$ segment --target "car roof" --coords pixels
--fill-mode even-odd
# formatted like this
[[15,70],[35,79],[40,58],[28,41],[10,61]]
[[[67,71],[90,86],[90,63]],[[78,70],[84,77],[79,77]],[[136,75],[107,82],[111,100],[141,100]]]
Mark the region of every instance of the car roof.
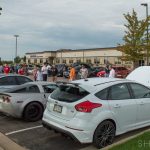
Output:
[[113,85],[111,84],[118,82],[116,83],[130,82],[130,80],[125,79],[113,78],[109,78],[101,77],[103,78],[97,77],[93,78],[88,78],[87,81],[83,79],[79,80],[72,81],[72,82],[70,83],[75,84],[85,89],[90,92],[94,92],[93,91],[97,90],[97,88],[100,88],[98,87],[104,84],[108,84]]
[[44,85],[53,84],[57,84],[54,82],[50,82],[46,81],[48,82],[42,81],[36,81],[32,82],[28,82],[22,85]]
[[13,76],[21,76],[29,78],[29,77],[22,75],[10,73],[8,74],[2,74],[1,72],[0,77]]
[[14,91],[15,90],[19,90],[21,88],[27,87],[31,85],[38,85],[36,86],[40,85],[43,86],[44,85],[55,84],[57,84],[53,82],[49,82],[39,81],[38,82],[36,81],[32,82],[28,82],[21,85],[19,85],[17,86],[12,89],[12,88],[7,90],[6,92],[9,92],[7,93]]
[[126,82],[126,79],[112,78],[108,78],[102,77],[104,78],[96,77],[94,78],[89,78],[86,80],[82,79],[80,80],[72,81],[72,83],[76,83],[85,85],[94,86],[95,86],[106,83],[120,81],[124,81],[125,80]]

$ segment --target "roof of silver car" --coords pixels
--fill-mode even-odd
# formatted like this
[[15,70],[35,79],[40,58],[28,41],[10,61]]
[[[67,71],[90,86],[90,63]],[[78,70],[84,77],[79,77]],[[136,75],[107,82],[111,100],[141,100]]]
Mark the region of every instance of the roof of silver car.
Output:
[[57,84],[54,82],[42,81],[35,81],[33,82],[28,82],[24,84],[25,86],[25,84],[28,85],[28,84],[31,85],[29,84],[36,85],[42,85],[53,84]]

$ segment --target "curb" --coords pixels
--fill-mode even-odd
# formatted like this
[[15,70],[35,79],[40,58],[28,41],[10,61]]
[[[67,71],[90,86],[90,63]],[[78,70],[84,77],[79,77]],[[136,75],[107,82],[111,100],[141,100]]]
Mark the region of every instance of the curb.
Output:
[[131,136],[130,136],[115,143],[101,149],[102,150],[109,150],[109,149],[114,147],[115,146],[122,144],[126,142],[139,136],[143,134],[148,131],[150,131],[150,129],[146,129],[148,130],[145,130],[135,135]]
[[0,150],[28,150],[24,148],[17,144],[13,141],[1,133],[0,134]]

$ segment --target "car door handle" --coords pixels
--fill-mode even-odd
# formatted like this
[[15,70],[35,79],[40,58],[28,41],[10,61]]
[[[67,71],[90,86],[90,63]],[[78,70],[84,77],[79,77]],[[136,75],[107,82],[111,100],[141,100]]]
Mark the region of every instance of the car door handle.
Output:
[[122,107],[118,104],[114,105],[114,108],[118,108]]

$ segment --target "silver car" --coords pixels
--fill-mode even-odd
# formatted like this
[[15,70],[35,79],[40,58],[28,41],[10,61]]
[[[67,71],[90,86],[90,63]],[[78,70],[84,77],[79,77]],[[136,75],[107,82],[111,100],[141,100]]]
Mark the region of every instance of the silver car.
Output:
[[48,82],[29,82],[31,83],[26,83],[15,88],[11,89],[6,92],[2,93],[0,93],[0,112],[2,112],[8,115],[18,118],[22,118],[28,121],[36,121],[42,118],[44,109],[45,109],[46,104],[47,100],[49,94],[57,88],[57,84],[56,83]]
[[11,88],[13,88],[17,86],[18,85],[19,85],[29,82],[31,82],[34,81],[29,78],[25,76],[16,74],[10,74],[6,75],[4,74],[0,74],[0,91],[5,91]]

